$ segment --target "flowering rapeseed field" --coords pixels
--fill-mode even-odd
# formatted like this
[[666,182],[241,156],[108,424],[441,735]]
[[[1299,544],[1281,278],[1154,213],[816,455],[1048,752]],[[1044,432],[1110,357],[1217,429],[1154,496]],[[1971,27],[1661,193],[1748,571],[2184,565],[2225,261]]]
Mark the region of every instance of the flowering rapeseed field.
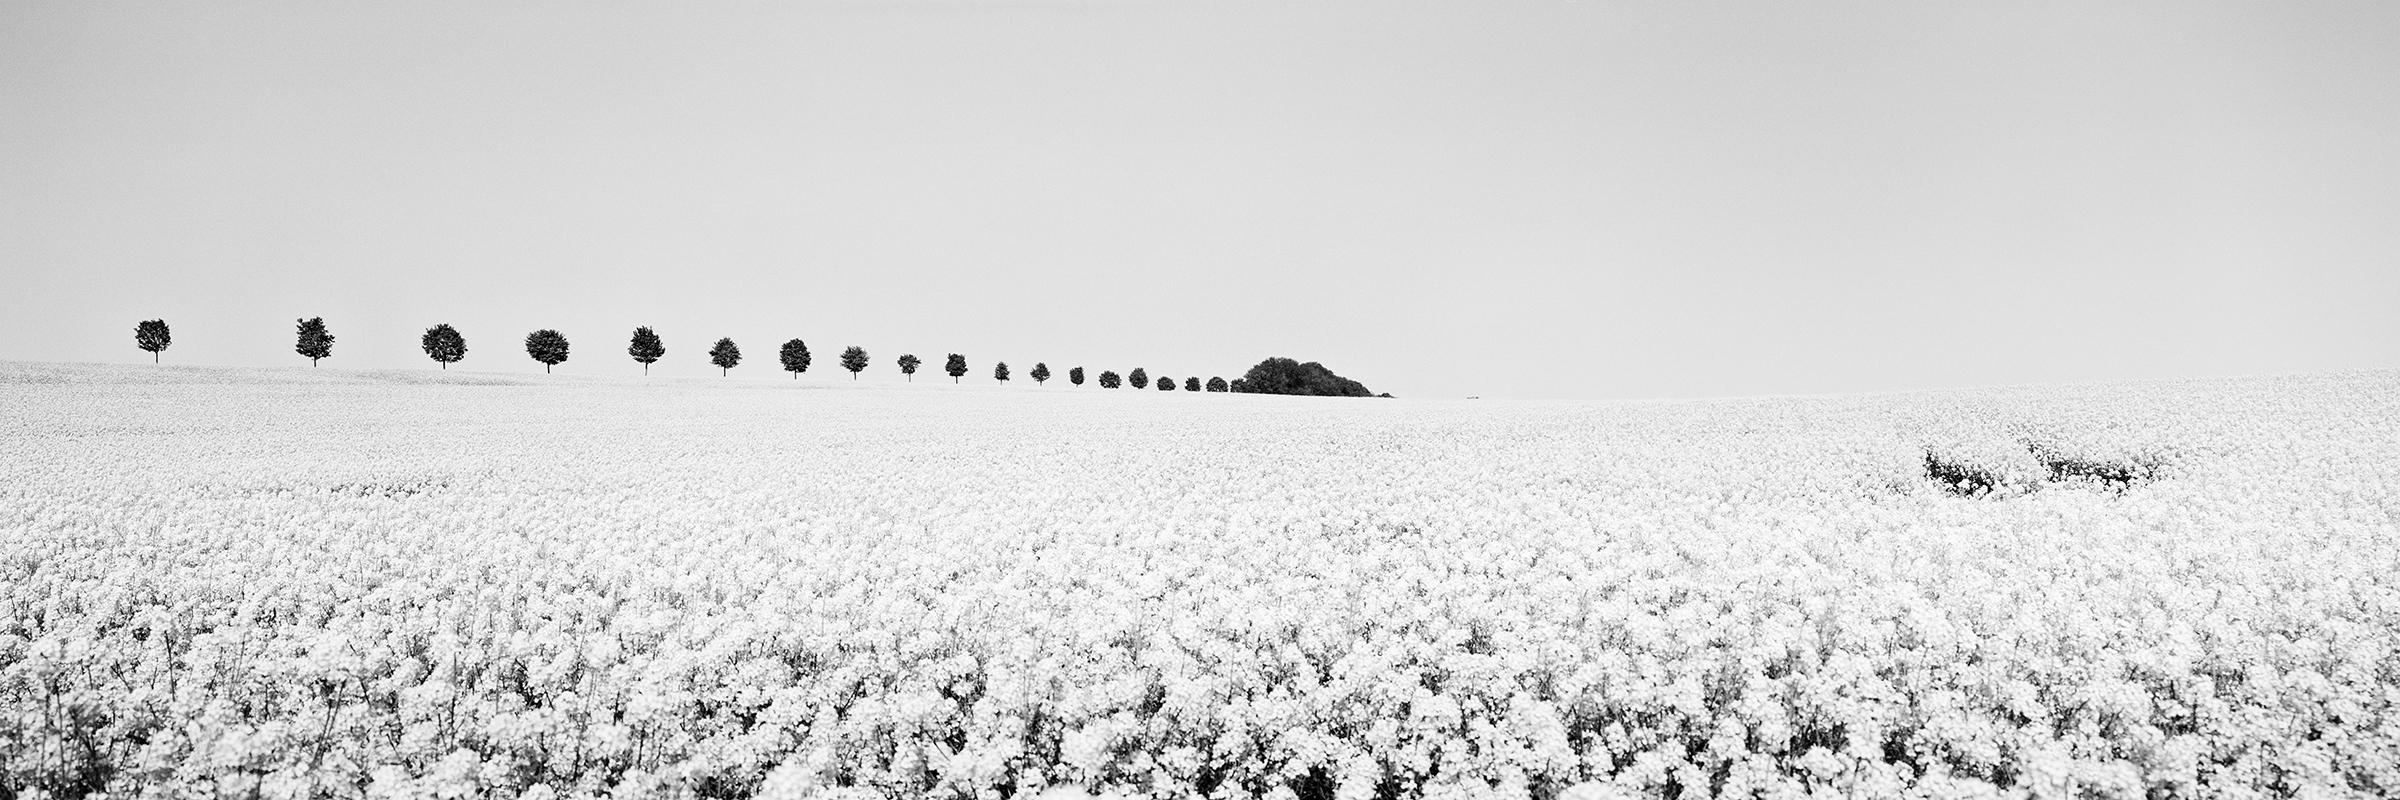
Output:
[[1296,398],[1050,388],[0,364],[0,797],[997,797],[1102,793],[1123,797],[1913,797],[2378,796],[2400,792],[2400,378],[2393,372],[1851,397],[1589,404]]

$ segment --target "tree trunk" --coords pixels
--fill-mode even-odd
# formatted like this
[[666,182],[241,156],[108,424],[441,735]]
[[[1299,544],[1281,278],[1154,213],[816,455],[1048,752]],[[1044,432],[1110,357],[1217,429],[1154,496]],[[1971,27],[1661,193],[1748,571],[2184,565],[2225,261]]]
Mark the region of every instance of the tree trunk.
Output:
[[159,351],[152,351],[154,356],[154,364],[159,363]]
[[551,364],[545,362],[545,374],[549,374],[551,369]]

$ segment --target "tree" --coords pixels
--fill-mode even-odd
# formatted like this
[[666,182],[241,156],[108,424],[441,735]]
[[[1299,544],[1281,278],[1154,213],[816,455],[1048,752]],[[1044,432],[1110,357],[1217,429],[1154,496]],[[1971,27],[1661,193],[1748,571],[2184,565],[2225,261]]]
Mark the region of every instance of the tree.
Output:
[[168,325],[161,319],[138,322],[135,336],[138,348],[153,354],[155,363],[159,361],[158,353],[171,346],[171,335]]
[[1102,371],[1097,379],[1097,384],[1104,388],[1111,389],[1119,388],[1121,380],[1117,374],[1112,371]]
[[905,354],[898,359],[898,364],[909,381],[913,383],[913,375],[922,362],[920,358],[911,354]]
[[1301,363],[1289,358],[1271,357],[1250,368],[1242,378],[1233,383],[1232,390],[1238,392],[1293,395],[1367,397],[1375,394],[1357,381],[1343,378],[1316,362]]
[[852,374],[855,381],[859,373],[868,366],[869,359],[867,351],[858,346],[848,346],[841,357],[841,365]]
[[1149,381],[1146,371],[1142,368],[1137,367],[1130,372],[1127,379],[1131,386],[1136,389],[1142,389],[1147,388]]
[[649,366],[661,358],[666,352],[660,337],[648,326],[640,326],[634,331],[627,353],[635,360],[643,365],[645,376]]
[[793,373],[795,379],[811,365],[812,357],[806,345],[801,339],[796,338],[783,343],[779,355],[782,367],[786,371]]
[[448,364],[462,360],[467,348],[461,333],[448,323],[441,323],[426,330],[421,338],[421,346],[428,356],[442,365],[445,370]]
[[1080,386],[1084,384],[1085,380],[1085,373],[1084,368],[1078,366],[1070,369],[1069,374],[1069,380],[1073,385]]
[[730,369],[738,364],[742,358],[738,345],[728,337],[721,338],[714,344],[709,352],[711,362],[721,368],[721,376],[728,374]]
[[331,348],[335,338],[327,328],[321,316],[298,321],[296,352],[311,359],[313,368],[319,359],[330,356]]
[[1046,380],[1051,377],[1051,373],[1044,362],[1037,362],[1034,368],[1029,372],[1029,376],[1037,381],[1037,386],[1046,385]]
[[1237,378],[1230,382],[1229,387],[1229,391],[1233,393],[1244,393],[1248,392],[1245,382],[1241,379]]
[[1186,379],[1183,387],[1184,391],[1191,392],[1198,392],[1202,391],[1202,387],[1200,379],[1195,376]]
[[1160,391],[1174,391],[1176,388],[1176,381],[1170,377],[1163,376],[1157,379],[1157,385]]
[[527,335],[525,339],[525,348],[531,358],[544,364],[546,373],[550,372],[552,367],[568,359],[570,346],[568,340],[555,329],[541,329]]
[[1229,389],[1227,382],[1221,377],[1211,377],[1206,385],[1206,391],[1211,392],[1227,392]]
[[996,363],[994,375],[995,379],[1003,384],[1010,379],[1010,373],[1008,365],[1003,361]]
[[954,385],[968,370],[966,362],[961,354],[951,353],[947,357],[944,369],[947,374],[954,378]]

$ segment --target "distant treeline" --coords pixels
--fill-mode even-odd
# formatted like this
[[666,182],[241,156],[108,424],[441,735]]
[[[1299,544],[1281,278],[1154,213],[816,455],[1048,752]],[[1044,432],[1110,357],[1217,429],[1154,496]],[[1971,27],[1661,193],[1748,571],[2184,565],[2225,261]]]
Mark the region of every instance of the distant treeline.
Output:
[[[1376,396],[1360,383],[1335,374],[1320,364],[1272,356],[1254,366],[1238,379],[1186,377],[1179,386],[1185,391],[1356,397]],[[419,341],[424,352],[443,368],[464,358],[468,349],[463,333],[445,322],[426,329]],[[335,338],[321,316],[297,321],[295,352],[312,362],[331,357]],[[523,344],[529,357],[545,366],[545,372],[570,358],[570,342],[557,330],[543,329],[527,334]],[[652,328],[644,325],[633,330],[626,353],[645,371],[667,353],[664,341]],[[1179,385],[1173,377],[1154,377],[1138,366],[1122,377],[1114,371],[1100,371],[1095,382],[1111,390],[1127,384],[1141,390],[1155,384],[1160,391],[1175,391]],[[154,364],[173,341],[165,320],[148,320],[139,322],[134,333],[137,347],[154,355]],[[803,340],[795,338],[782,344],[778,353],[781,366],[796,378],[812,365],[812,354]],[[741,349],[731,338],[719,338],[706,353],[723,376],[743,360]],[[846,346],[838,363],[855,378],[872,364],[864,347]],[[947,353],[943,370],[956,382],[970,371],[964,355]],[[902,354],[894,362],[910,382],[923,360],[914,354]],[[1054,376],[1046,363],[1037,362],[1025,375],[1041,385]],[[1013,377],[1007,362],[996,362],[991,376],[1004,384]],[[1067,381],[1078,386],[1085,384],[1086,368],[1077,365],[1067,370]]]

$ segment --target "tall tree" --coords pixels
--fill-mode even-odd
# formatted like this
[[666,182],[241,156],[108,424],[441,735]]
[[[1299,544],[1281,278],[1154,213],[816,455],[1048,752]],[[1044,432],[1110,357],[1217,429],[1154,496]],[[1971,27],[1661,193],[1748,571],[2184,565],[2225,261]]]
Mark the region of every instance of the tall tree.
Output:
[[793,373],[795,379],[811,365],[812,357],[803,340],[796,338],[783,343],[779,355],[783,370]]
[[643,365],[645,376],[649,366],[664,356],[665,350],[662,339],[648,326],[640,326],[634,331],[627,353],[635,360]]
[[1121,384],[1121,380],[1117,373],[1110,371],[1102,371],[1097,378],[1097,384],[1103,388],[1112,389],[1118,388]]
[[1197,376],[1185,378],[1183,389],[1188,392],[1198,392],[1202,391],[1201,381]]
[[1176,382],[1172,377],[1162,376],[1157,379],[1157,385],[1160,391],[1174,391],[1176,387]]
[[709,352],[711,363],[720,367],[722,376],[729,374],[729,370],[740,362],[742,356],[737,344],[728,337],[718,339]]
[[168,325],[161,319],[156,319],[138,322],[135,337],[139,349],[153,353],[155,365],[159,360],[158,354],[171,345],[172,339]]
[[1135,389],[1146,389],[1149,383],[1149,378],[1146,372],[1143,368],[1137,367],[1131,371],[1127,377],[1128,383]]
[[462,334],[452,326],[446,323],[441,323],[426,330],[421,338],[421,346],[428,356],[442,365],[445,370],[448,364],[462,360],[467,350]]
[[335,338],[328,330],[321,316],[298,321],[296,352],[311,359],[313,368],[319,359],[330,356],[331,348]]
[[527,335],[524,342],[526,350],[531,358],[545,365],[545,373],[550,372],[552,367],[568,359],[570,347],[568,340],[558,331],[551,329],[541,329]]
[[1081,386],[1085,381],[1085,373],[1084,368],[1078,366],[1070,369],[1069,374],[1069,379],[1072,385]]
[[1051,377],[1051,373],[1045,362],[1038,362],[1028,374],[1032,378],[1037,381],[1037,386],[1046,385],[1046,380]]
[[1003,384],[1010,379],[1010,373],[1008,365],[1004,361],[997,362],[994,374],[995,379]]
[[858,346],[848,346],[841,357],[841,365],[852,373],[855,381],[859,373],[868,366],[869,358],[867,351]]
[[897,363],[909,382],[913,382],[913,375],[922,362],[920,358],[911,354],[905,354],[898,359]]
[[947,374],[954,378],[954,385],[968,370],[966,362],[961,354],[951,353],[947,357],[944,369]]
[[1206,385],[1206,391],[1211,392],[1227,392],[1229,387],[1226,381],[1221,377],[1211,377]]

